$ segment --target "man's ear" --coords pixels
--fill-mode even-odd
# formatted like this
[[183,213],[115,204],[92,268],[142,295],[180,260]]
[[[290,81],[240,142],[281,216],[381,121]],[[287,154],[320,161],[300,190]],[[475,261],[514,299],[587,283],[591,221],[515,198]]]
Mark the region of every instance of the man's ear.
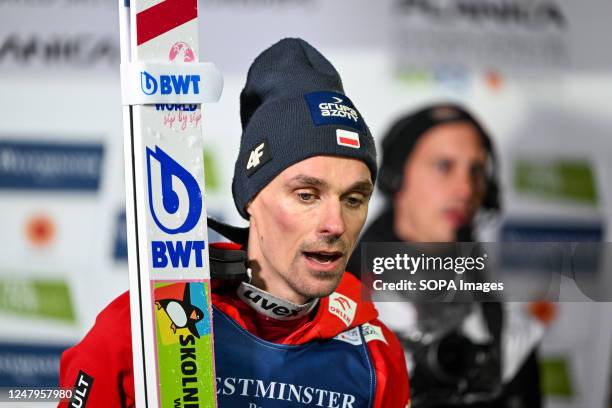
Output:
[[249,219],[252,215],[251,210],[253,199],[246,204],[245,209],[246,213],[249,215]]

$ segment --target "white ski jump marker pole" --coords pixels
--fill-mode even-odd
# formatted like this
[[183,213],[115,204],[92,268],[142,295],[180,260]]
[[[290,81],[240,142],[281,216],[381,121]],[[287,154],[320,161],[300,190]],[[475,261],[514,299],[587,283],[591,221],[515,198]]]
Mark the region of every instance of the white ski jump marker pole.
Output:
[[197,0],[119,0],[122,95],[123,102],[126,197],[132,339],[136,407],[216,407],[206,208],[204,198],[205,193],[201,104],[219,100],[223,84],[221,74],[213,64],[199,63]]

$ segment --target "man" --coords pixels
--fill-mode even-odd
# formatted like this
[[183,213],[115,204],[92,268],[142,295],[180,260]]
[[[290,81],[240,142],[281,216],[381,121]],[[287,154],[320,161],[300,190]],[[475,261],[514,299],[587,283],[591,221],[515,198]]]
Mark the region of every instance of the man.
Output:
[[497,185],[487,174],[489,160],[495,160],[491,142],[481,125],[466,111],[458,106],[442,104],[420,110],[397,121],[383,140],[383,162],[381,166],[379,185],[389,204],[383,214],[375,220],[364,235],[380,234],[398,241],[423,242],[454,242],[458,233],[471,226],[473,218],[480,208],[498,209]]
[[[221,408],[258,406],[273,407],[311,406],[340,407],[404,407],[409,405],[408,381],[402,349],[394,335],[376,319],[377,313],[372,304],[361,300],[359,282],[343,271],[364,222],[377,171],[374,142],[362,117],[344,93],[339,75],[329,61],[302,39],[285,39],[263,52],[252,64],[241,97],[242,138],[232,186],[236,206],[241,215],[250,221],[247,242],[243,242],[248,258],[243,275],[251,280],[236,283],[216,277],[224,275],[212,261],[214,338],[218,401]],[[87,406],[134,406],[134,396],[130,338],[128,297],[125,293],[99,315],[93,328],[81,343],[64,353],[61,363],[61,386],[72,387],[80,370],[94,378]],[[289,313],[276,314],[263,304],[276,305]],[[225,246],[214,251],[239,252],[240,246]]]
[[[495,171],[495,156],[490,137],[478,121],[462,107],[452,104],[438,104],[420,110],[397,121],[383,140],[383,158],[378,185],[387,198],[387,206],[362,235],[361,242],[405,242],[414,243],[472,241],[473,220],[480,210],[498,211],[500,206]],[[412,303],[400,299],[394,303],[379,303],[377,307],[381,313],[381,319],[397,333],[407,347],[407,356],[411,366],[411,384],[414,407],[468,406],[473,407],[540,407],[539,381],[536,361],[531,349],[512,350],[506,346],[507,330],[502,333],[502,311],[499,303],[493,302],[479,304],[461,303]],[[360,251],[356,250],[346,269],[353,272],[366,272],[361,265]],[[489,358],[485,360],[467,357],[484,351]],[[436,340],[429,343],[419,340],[424,334]],[[444,360],[452,361],[455,367],[443,367]],[[520,373],[516,374],[529,354],[532,354]],[[514,381],[502,389],[502,380],[507,383],[515,377]],[[432,363],[433,349],[439,361]]]

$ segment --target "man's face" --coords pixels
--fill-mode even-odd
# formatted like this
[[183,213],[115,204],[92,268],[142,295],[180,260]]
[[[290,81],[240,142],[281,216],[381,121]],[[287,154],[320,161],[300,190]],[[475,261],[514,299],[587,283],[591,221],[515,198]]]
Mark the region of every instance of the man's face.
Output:
[[437,125],[421,136],[405,165],[404,170],[403,184],[394,197],[395,214],[394,227],[397,236],[405,241],[426,242],[448,242],[455,241],[457,232],[460,227],[470,223],[481,204],[486,191],[486,162],[487,154],[477,130],[473,125],[466,122]]
[[317,156],[302,161],[287,168],[262,189],[247,207],[250,218],[250,228],[248,252],[253,271],[253,284],[281,298],[300,304],[312,298],[326,296],[333,292],[339,283],[349,257],[366,218],[369,199],[373,188],[369,169],[363,162],[353,159],[328,156]]

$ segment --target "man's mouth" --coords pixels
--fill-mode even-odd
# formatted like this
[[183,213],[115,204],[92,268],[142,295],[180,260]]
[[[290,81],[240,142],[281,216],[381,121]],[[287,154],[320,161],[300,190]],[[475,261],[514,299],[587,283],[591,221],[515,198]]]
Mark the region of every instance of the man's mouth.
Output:
[[344,255],[338,251],[304,251],[303,253],[306,258],[322,265],[328,265],[333,263],[342,257]]
[[457,210],[447,210],[445,215],[448,220],[456,227],[466,224],[470,221],[470,216],[468,212],[467,211]]

